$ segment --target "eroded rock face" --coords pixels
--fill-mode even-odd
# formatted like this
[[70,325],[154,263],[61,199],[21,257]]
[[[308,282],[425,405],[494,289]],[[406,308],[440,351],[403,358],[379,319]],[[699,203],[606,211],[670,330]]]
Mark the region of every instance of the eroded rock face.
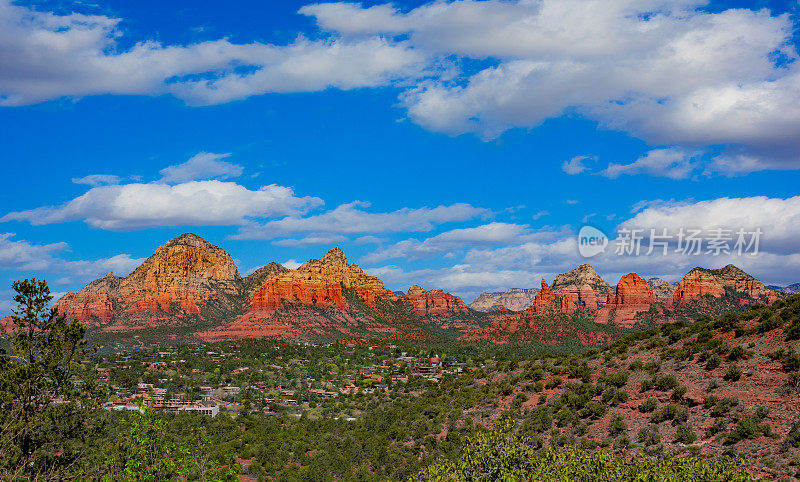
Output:
[[677,287],[676,285],[669,283],[659,278],[651,278],[647,280],[648,285],[652,291],[656,301],[664,303],[671,303]]
[[417,285],[410,287],[404,298],[412,307],[414,314],[419,317],[436,316],[444,316],[468,312],[469,308],[461,299],[441,289],[437,289],[428,291]]
[[396,299],[395,295],[387,289],[379,278],[367,275],[357,265],[349,263],[341,249],[337,247],[330,251],[322,258],[318,260],[313,259],[305,263],[296,270],[288,271],[268,278],[252,296],[249,310],[245,317],[264,317],[281,308],[286,302],[304,305],[312,305],[323,308],[333,305],[343,308],[346,301],[343,289],[353,290],[367,306],[375,308],[377,298],[382,297]]
[[15,325],[12,316],[6,316],[1,318],[0,319],[0,334],[10,334],[14,331]]
[[555,292],[566,296],[569,302],[564,307],[564,312],[573,312],[577,309],[595,310],[603,304],[608,294],[611,290],[610,286],[599,276],[591,266],[587,264],[583,264],[573,270],[557,275],[551,288]]
[[189,315],[198,315],[207,304],[218,300],[222,294],[236,295],[240,289],[241,280],[237,267],[228,253],[196,235],[188,233],[169,241],[128,276],[124,278],[116,277],[111,273],[104,277],[91,283],[78,292],[67,294],[54,304],[60,311],[80,320],[102,324],[112,322],[118,325],[150,324],[157,320],[161,322],[168,320],[177,321]]
[[120,283],[120,293],[126,304],[126,313],[131,314],[168,312],[175,308],[182,312],[190,314],[199,314],[202,305],[217,297],[219,289],[235,292],[237,283],[241,280],[238,269],[230,255],[222,249],[193,234],[187,233],[166,243],[141,265]]
[[498,311],[504,308],[513,311],[523,311],[532,305],[538,289],[534,288],[530,289],[512,288],[505,292],[482,292],[473,302],[468,305],[472,309],[483,312]]
[[713,270],[697,267],[687,273],[679,283],[673,296],[673,303],[678,304],[686,304],[704,296],[721,297],[725,295],[727,288],[753,300],[759,300],[771,303],[776,300],[777,296],[773,290],[767,288],[758,280],[733,265],[728,265],[721,269]]
[[107,322],[111,320],[115,313],[115,307],[119,307],[122,303],[119,290],[120,284],[123,278],[114,276],[110,271],[106,276],[94,281],[76,293],[69,293],[53,304],[57,309],[71,318],[87,321]]
[[605,323],[610,321],[616,324],[632,326],[635,322],[635,318],[637,313],[649,310],[655,300],[654,295],[647,282],[636,273],[629,273],[621,278],[617,286],[614,294],[609,293],[604,307],[598,311],[595,321]]

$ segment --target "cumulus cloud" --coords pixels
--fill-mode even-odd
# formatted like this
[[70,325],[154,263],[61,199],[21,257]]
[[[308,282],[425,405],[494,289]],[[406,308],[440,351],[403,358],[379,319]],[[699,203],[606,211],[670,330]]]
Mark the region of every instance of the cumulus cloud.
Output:
[[291,44],[279,46],[260,43],[236,44],[224,39],[185,45],[165,45],[153,40],[143,40],[126,49],[120,48],[118,40],[122,34],[119,24],[121,19],[98,15],[67,14],[58,15],[12,4],[9,0],[0,0],[0,105],[23,105],[66,96],[75,97],[102,94],[124,94],[157,95],[169,93],[197,105],[214,104],[271,92],[301,92],[318,91],[330,87],[345,89],[383,86],[398,78],[413,78],[425,67],[422,56],[403,42],[393,42],[380,37],[351,41],[334,38],[312,41],[300,36]]
[[619,227],[629,229],[666,229],[668,234],[675,235],[681,228],[701,229],[705,230],[721,228],[732,231],[761,229],[763,233],[760,242],[761,249],[774,254],[792,254],[797,252],[797,241],[800,237],[800,195],[786,199],[758,196],[742,198],[720,198],[706,201],[692,202],[660,201],[647,206],[630,219],[622,223]]
[[[428,2],[405,12],[387,3],[367,7],[354,3],[326,3],[304,6],[299,13],[313,18],[322,31],[313,41],[301,34],[290,44],[234,43],[224,38],[185,45],[166,45],[144,38],[123,49],[121,19],[98,15],[55,15],[0,0],[0,105],[23,105],[66,96],[75,97],[100,94],[173,95],[192,105],[216,104],[263,94],[395,86],[404,89],[400,99],[411,120],[428,129],[453,135],[472,133],[491,140],[509,129],[535,127],[548,119],[574,113],[596,121],[604,128],[626,131],[654,147],[653,154],[630,164],[612,164],[606,175],[638,172],[673,177],[686,175],[684,164],[665,169],[652,166],[660,149],[711,149],[707,171],[735,175],[766,169],[800,169],[800,66],[793,36],[796,25],[791,15],[743,8],[712,11],[696,0],[466,0]],[[569,174],[583,171],[581,160],[563,166]]]
[[[768,168],[800,168],[797,133],[800,126],[800,69],[792,42],[793,21],[788,14],[773,15],[767,10],[730,9],[714,13],[698,8],[702,3],[686,0],[584,0],[568,3],[552,0],[526,1],[463,1],[426,3],[405,13],[386,4],[364,8],[356,4],[330,3],[304,7],[300,12],[314,17],[323,29],[354,37],[372,34],[407,35],[414,48],[436,55],[495,60],[492,65],[481,70],[460,72],[458,83],[439,77],[419,83],[402,97],[412,119],[428,129],[453,134],[473,132],[490,139],[513,127],[535,127],[549,118],[576,111],[601,122],[605,127],[624,130],[655,144],[698,146],[731,144],[724,154],[726,161],[710,166],[727,173]],[[727,150],[743,151],[736,157]],[[745,167],[735,163],[740,161],[750,161]]]
[[161,181],[167,183],[178,183],[195,180],[200,180],[217,179],[221,180],[241,176],[244,167],[225,161],[220,160],[231,156],[227,153],[221,154],[202,152],[197,154],[184,163],[176,165],[169,166],[159,171],[162,176]]
[[60,206],[47,206],[25,211],[10,213],[0,218],[0,222],[25,220],[37,225],[83,220],[91,227],[112,230],[138,229],[157,226],[204,225],[230,225],[243,224],[248,217],[275,217],[304,212],[323,203],[321,199],[313,197],[296,197],[291,188],[272,184],[253,190],[232,182],[210,180],[206,181],[191,181],[174,185],[159,183],[135,183],[94,187],[84,194]]
[[[800,279],[800,257],[796,241],[800,235],[800,197],[786,198],[749,197],[745,198],[723,198],[700,201],[660,201],[640,205],[635,213],[618,225],[617,229],[645,229],[640,255],[616,253],[616,232],[607,233],[612,240],[605,252],[589,259],[580,256],[575,234],[567,231],[546,238],[512,241],[496,246],[487,245],[470,246],[455,264],[438,269],[406,270],[394,265],[367,267],[365,271],[382,277],[391,287],[403,287],[420,282],[430,287],[447,289],[469,300],[483,290],[500,291],[513,287],[537,288],[542,277],[551,283],[556,275],[585,263],[590,263],[606,281],[613,285],[626,273],[635,272],[644,277],[659,277],[674,282],[696,266],[719,268],[732,263],[767,283],[790,284]],[[763,232],[758,254],[710,253],[704,248],[699,255],[687,255],[676,251],[675,243],[670,243],[666,255],[659,248],[648,254],[649,229],[656,229],[659,235],[665,227],[669,235],[676,235],[682,227],[708,231],[723,227],[731,230],[760,228]],[[418,249],[421,243],[402,243],[396,248]]]
[[43,270],[49,268],[53,262],[53,255],[58,252],[63,251],[69,246],[63,242],[40,245],[32,244],[24,240],[11,240],[16,235],[13,233],[4,233],[0,235],[0,268],[18,271],[23,270]]
[[109,271],[113,271],[119,275],[126,275],[145,260],[133,258],[128,254],[122,254],[107,258],[92,260],[66,260],[58,254],[68,250],[69,246],[64,242],[53,243],[40,245],[23,240],[15,240],[15,233],[1,233],[0,238],[0,269],[19,272],[43,272],[64,273],[80,281],[92,279],[105,274]]
[[300,233],[331,233],[344,234],[367,233],[382,233],[412,231],[422,232],[429,231],[437,225],[449,222],[462,221],[490,214],[490,210],[461,203],[457,203],[447,206],[412,208],[404,208],[390,212],[371,212],[364,210],[371,205],[366,202],[356,201],[351,203],[343,204],[330,211],[320,214],[305,217],[291,216],[261,224],[252,223],[242,226],[233,239],[268,239]]
[[288,260],[281,263],[281,264],[288,269],[293,270],[299,268],[303,263],[298,262],[294,259],[290,259]]
[[599,174],[612,179],[616,179],[621,175],[645,174],[658,177],[665,177],[676,180],[685,179],[691,176],[699,165],[696,157],[700,153],[674,147],[670,148],[652,150],[631,164],[610,164],[603,170]]
[[543,231],[535,232],[527,225],[514,224],[498,222],[494,222],[475,227],[450,230],[424,240],[410,239],[404,240],[364,256],[363,261],[369,263],[374,263],[390,259],[401,258],[412,260],[443,254],[471,246],[480,246],[519,243],[527,240],[553,238],[557,233],[550,231]]

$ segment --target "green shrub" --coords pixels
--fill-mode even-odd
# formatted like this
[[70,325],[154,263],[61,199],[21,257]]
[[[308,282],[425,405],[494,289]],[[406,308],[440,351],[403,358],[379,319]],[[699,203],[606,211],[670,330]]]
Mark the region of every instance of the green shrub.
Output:
[[718,355],[714,354],[708,358],[708,359],[706,363],[706,369],[708,370],[712,370],[720,366],[722,360],[721,359]]
[[742,369],[735,364],[731,364],[725,373],[723,379],[730,381],[738,381],[741,377],[742,373]]
[[610,452],[569,447],[562,449],[550,448],[539,452],[526,437],[513,433],[510,423],[467,439],[462,454],[455,460],[441,459],[410,478],[411,481],[444,482],[518,480],[592,480],[615,481],[640,480],[678,481],[691,480],[698,482],[724,480],[753,480],[741,462],[723,458],[704,460],[693,457],[679,457],[669,456],[651,457],[640,455],[615,454]]
[[653,381],[655,389],[662,391],[667,391],[677,387],[679,383],[677,377],[673,374],[672,374],[655,377]]
[[648,398],[640,404],[639,409],[640,412],[645,413],[653,412],[658,406],[658,401],[654,398]]
[[681,442],[687,444],[691,444],[696,440],[696,436],[692,429],[690,425],[686,424],[682,424],[677,427],[676,434],[676,441]]
[[559,377],[555,377],[549,380],[548,380],[544,387],[547,389],[553,389],[559,387],[563,382],[563,380]]
[[617,414],[611,420],[609,427],[609,431],[610,435],[615,436],[620,434],[627,429],[627,425],[621,415]]

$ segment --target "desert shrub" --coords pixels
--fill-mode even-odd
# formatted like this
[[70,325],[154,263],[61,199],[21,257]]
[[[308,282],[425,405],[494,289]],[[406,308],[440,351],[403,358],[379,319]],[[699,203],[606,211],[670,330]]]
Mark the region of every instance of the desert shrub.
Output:
[[792,424],[792,425],[784,440],[784,444],[788,446],[796,448],[800,447],[800,418]]
[[714,354],[708,357],[706,364],[706,369],[708,370],[712,370],[720,366],[722,360],[721,359],[718,355]]
[[671,396],[672,399],[679,402],[682,401],[687,391],[687,387],[683,385],[680,385],[674,389]]
[[761,333],[765,333],[781,326],[783,322],[777,315],[772,314],[760,322],[756,327],[756,332]]
[[725,444],[735,444],[742,440],[756,438],[760,436],[772,436],[771,426],[766,423],[762,423],[763,419],[758,413],[745,417],[738,421],[736,426],[732,431],[725,435]]
[[653,379],[655,389],[662,391],[667,391],[677,387],[679,383],[677,378],[673,373],[668,375],[658,376]]
[[730,412],[730,410],[738,405],[738,400],[734,398],[721,398],[723,399],[716,400],[710,413],[710,416],[717,418],[721,417]]
[[644,370],[645,366],[643,362],[640,360],[635,360],[629,365],[629,369],[633,371],[637,371]]
[[520,393],[516,395],[512,401],[511,406],[512,408],[517,410],[528,400],[527,396],[521,393]]
[[586,407],[580,410],[579,415],[581,419],[597,419],[603,416],[607,412],[608,408],[605,404],[600,403],[591,401],[586,405]]
[[650,446],[658,444],[660,441],[660,436],[659,431],[657,426],[653,425],[648,427],[643,428],[638,432],[637,437],[638,442],[646,446]]
[[728,369],[725,373],[723,379],[730,381],[738,381],[741,377],[742,373],[742,369],[735,364],[731,364]]
[[647,379],[642,381],[640,387],[640,391],[642,392],[646,392],[652,390],[654,387],[654,382],[651,380]]
[[792,351],[791,351],[783,356],[781,362],[784,371],[789,372],[800,370],[800,355]]
[[628,394],[626,391],[617,389],[612,387],[610,387],[603,391],[602,395],[602,399],[604,403],[610,403],[613,407],[628,400]]
[[554,377],[546,382],[545,387],[547,389],[551,389],[559,387],[563,382],[563,380],[559,377]]
[[693,443],[696,439],[696,435],[689,424],[682,424],[677,427],[676,434],[676,441],[684,443],[689,444]]
[[742,359],[747,356],[745,349],[741,346],[735,346],[729,353],[727,358],[731,361],[737,361]]
[[621,415],[617,413],[611,420],[609,427],[609,431],[610,435],[614,436],[618,435],[623,432],[627,429],[627,425]]
[[706,434],[707,437],[711,437],[717,434],[722,432],[726,430],[727,425],[726,421],[722,418],[718,418],[713,425],[712,425],[707,429]]
[[645,413],[653,412],[658,406],[658,401],[654,398],[648,398],[640,404],[639,409],[640,412]]
[[598,383],[604,384],[618,388],[624,387],[627,383],[629,379],[629,373],[625,371],[621,371],[614,373],[603,373],[598,379]]

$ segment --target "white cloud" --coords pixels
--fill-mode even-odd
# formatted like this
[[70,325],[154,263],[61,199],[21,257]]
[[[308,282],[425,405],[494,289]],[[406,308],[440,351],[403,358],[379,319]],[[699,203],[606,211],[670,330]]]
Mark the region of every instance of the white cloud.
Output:
[[544,216],[546,216],[550,214],[548,211],[540,211],[532,215],[532,219],[535,220],[537,220]]
[[242,225],[250,218],[272,218],[302,214],[325,203],[317,197],[296,197],[292,188],[271,184],[253,190],[236,183],[207,178],[224,178],[241,174],[243,167],[220,160],[229,154],[203,153],[196,155],[184,163],[167,167],[160,171],[162,179],[152,183],[133,182],[125,184],[106,184],[109,176],[97,175],[76,180],[94,187],[82,195],[59,206],[45,206],[30,210],[10,213],[0,217],[0,222],[29,221],[33,226],[82,220],[92,227],[110,230],[138,229],[158,226],[205,225]]
[[332,235],[311,235],[298,239],[284,239],[271,242],[273,245],[285,247],[301,247],[306,246],[329,245],[346,241],[349,239],[340,235]]
[[296,197],[291,188],[275,185],[263,186],[256,190],[250,190],[236,183],[211,180],[207,181],[194,181],[173,185],[157,183],[137,183],[94,187],[84,194],[60,206],[46,206],[27,211],[13,212],[0,218],[0,222],[27,220],[34,225],[41,225],[82,220],[92,227],[110,230],[136,229],[159,226],[197,225],[230,225],[243,224],[248,217],[275,217],[304,212],[323,203],[318,197]]
[[[699,0],[477,0],[434,1],[403,12],[389,3],[364,7],[355,3],[327,3],[304,6],[299,13],[313,17],[323,32],[313,41],[300,34],[291,44],[279,46],[254,42],[240,45],[223,38],[185,45],[165,45],[146,38],[125,49],[118,19],[105,16],[55,15],[0,0],[0,105],[23,105],[66,96],[73,97],[102,94],[173,95],[192,105],[216,104],[263,94],[395,86],[405,89],[400,98],[411,120],[428,129],[453,135],[473,132],[489,140],[514,127],[536,127],[549,118],[575,113],[599,122],[602,128],[622,130],[655,146],[671,146],[687,150],[710,148],[713,159],[705,171],[735,175],[765,169],[800,169],[800,66],[792,33],[796,28],[792,15],[743,8],[711,11]],[[637,172],[675,177],[685,175],[682,165],[663,171],[640,160],[626,166],[614,164],[608,175]],[[563,166],[569,172],[581,171],[581,161]]]
[[468,204],[458,203],[446,206],[416,208],[405,208],[390,212],[369,212],[363,209],[369,207],[369,203],[358,201],[350,203],[341,205],[330,211],[320,214],[306,217],[292,216],[262,224],[253,223],[242,226],[238,234],[234,235],[233,239],[271,239],[296,233],[335,233],[342,234],[416,231],[420,232],[429,231],[437,225],[449,222],[462,221],[490,214],[488,209],[474,207]]
[[96,278],[112,270],[118,275],[126,275],[145,260],[137,259],[127,254],[121,254],[108,258],[93,260],[65,260],[57,254],[68,250],[69,246],[63,242],[40,245],[34,244],[24,240],[14,240],[15,233],[2,233],[0,237],[0,269],[19,272],[29,272],[64,273],[80,281]]
[[68,248],[67,244],[62,242],[43,245],[36,245],[23,240],[17,241],[10,239],[16,235],[13,233],[4,233],[0,235],[0,268],[5,269],[18,271],[23,270],[43,270],[49,268],[54,261],[53,255],[58,252],[63,251]]
[[403,42],[391,42],[380,37],[351,41],[333,38],[313,41],[300,37],[289,45],[279,46],[260,43],[236,44],[224,39],[185,45],[164,45],[152,40],[141,41],[126,49],[120,48],[118,41],[123,32],[118,27],[120,19],[97,15],[58,15],[11,4],[8,0],[0,0],[0,105],[23,105],[66,96],[75,97],[102,94],[130,94],[153,95],[171,93],[193,104],[214,104],[271,92],[310,92],[332,87],[348,89],[386,85],[395,79],[414,77],[425,67],[422,56]]
[[358,245],[369,244],[375,244],[379,245],[388,240],[387,238],[382,238],[371,235],[363,236],[355,238],[354,243]]
[[94,174],[92,175],[88,175],[84,177],[78,178],[73,178],[72,182],[76,184],[83,184],[88,185],[94,187],[104,185],[118,184],[120,181],[120,177],[113,175]]
[[170,166],[161,170],[160,173],[163,176],[161,181],[167,183],[178,183],[195,180],[219,179],[220,180],[240,176],[243,171],[243,167],[232,163],[220,160],[230,156],[230,154],[219,154],[204,152],[200,152],[184,163]]
[[288,269],[293,270],[299,268],[303,263],[298,262],[294,259],[290,259],[288,260],[281,263],[281,264]]
[[[393,265],[368,267],[365,271],[381,277],[393,288],[419,283],[448,290],[469,300],[483,290],[500,291],[513,287],[538,287],[542,277],[551,283],[556,275],[584,263],[590,263],[606,281],[613,285],[625,274],[634,271],[644,277],[658,276],[669,281],[676,281],[696,266],[719,268],[732,263],[767,283],[788,284],[800,281],[800,260],[796,240],[800,238],[800,197],[787,198],[750,197],[746,198],[722,198],[703,201],[660,201],[641,205],[639,211],[620,224],[620,228],[640,228],[648,230],[640,255],[616,255],[614,233],[607,233],[613,239],[604,253],[589,259],[581,257],[574,234],[565,232],[557,236],[492,247],[488,246],[471,247],[452,267],[408,271]],[[660,249],[648,256],[646,239],[650,228],[665,229],[674,235],[682,226],[707,230],[719,227],[753,229],[759,226],[763,231],[759,253],[755,255],[730,253],[717,256],[705,253],[695,256],[676,253],[673,245],[666,255],[662,255]]]
[[451,252],[470,246],[478,246],[493,245],[523,242],[527,240],[552,238],[558,234],[551,231],[543,231],[535,232],[531,230],[531,226],[498,222],[494,222],[471,228],[454,229],[423,240],[411,239],[404,240],[364,256],[363,261],[367,263],[374,263],[390,259],[401,258],[413,260]]
[[784,199],[759,196],[743,198],[720,198],[706,201],[690,202],[660,201],[647,205],[633,217],[620,225],[625,228],[667,229],[669,234],[675,234],[682,228],[710,229],[723,228],[735,231],[739,229],[753,230],[759,227],[763,232],[760,249],[776,254],[792,254],[797,252],[797,241],[800,237],[800,196]]
[[[731,9],[713,13],[699,8],[705,3],[692,0],[582,0],[566,3],[559,0],[521,1],[461,1],[428,3],[404,13],[385,4],[362,9],[358,4],[324,4],[305,7],[300,12],[314,17],[322,28],[356,38],[369,34],[407,35],[411,45],[432,55],[494,60],[493,65],[477,72],[461,71],[457,83],[445,78],[432,78],[407,91],[403,98],[412,120],[429,129],[452,134],[473,132],[490,139],[513,127],[535,127],[549,118],[576,111],[601,122],[604,127],[624,130],[655,144],[698,146],[730,144],[728,161],[710,166],[730,172],[800,167],[797,132],[800,128],[800,67],[792,44],[793,20],[788,14],[773,15],[767,10]],[[730,149],[741,149],[747,157],[729,156]],[[735,165],[735,160],[750,160],[746,166]]]
[[612,179],[616,179],[621,175],[645,174],[658,177],[665,177],[676,180],[685,179],[691,176],[699,165],[696,157],[700,153],[689,151],[681,148],[673,147],[669,148],[652,150],[632,163],[624,165],[611,163],[599,174]]
[[579,174],[590,168],[584,164],[584,161],[589,160],[596,160],[596,158],[589,156],[576,156],[565,162],[562,166],[562,170],[566,173],[570,175],[574,175]]

